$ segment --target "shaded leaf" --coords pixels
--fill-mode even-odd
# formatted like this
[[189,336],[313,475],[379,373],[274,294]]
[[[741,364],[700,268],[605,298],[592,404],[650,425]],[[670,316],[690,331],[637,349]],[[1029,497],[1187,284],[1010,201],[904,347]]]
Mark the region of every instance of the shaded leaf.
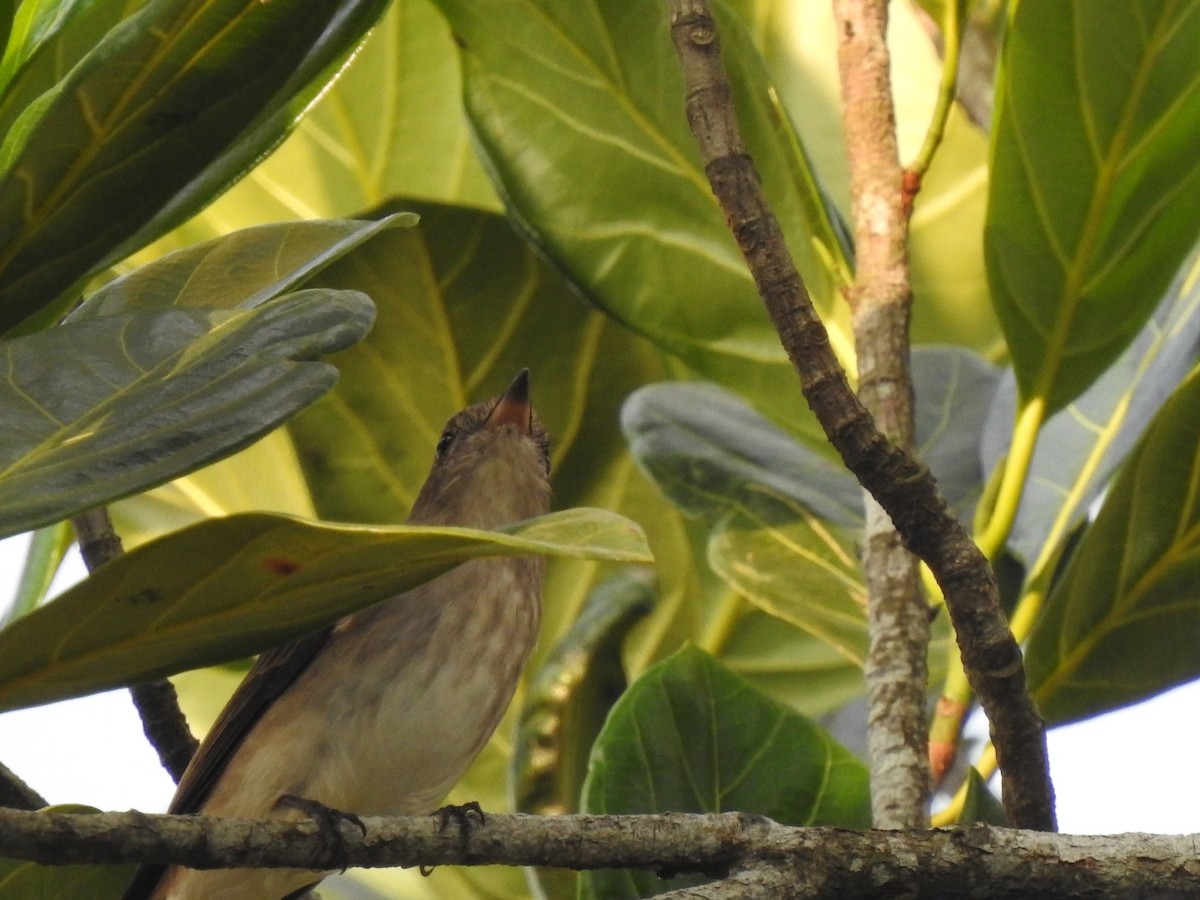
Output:
[[985,473],[980,461],[980,444],[994,395],[1001,378],[1000,371],[977,354],[964,348],[943,346],[917,346],[912,349],[911,359],[915,409],[916,452],[932,471],[943,494],[960,519],[969,524],[975,503],[982,490]]
[[[0,186],[0,331],[44,321],[51,311],[40,312],[81,279],[125,253],[118,250],[169,203],[176,204],[273,102],[277,109],[288,97],[277,96],[286,85],[295,93],[304,86],[292,82],[318,43],[339,29],[329,27],[331,20],[357,20],[357,13],[332,0],[286,0],[266,4],[251,0],[152,0],[109,32],[57,86],[26,112],[0,149],[6,167]],[[227,185],[232,173],[224,172],[193,201],[202,202]],[[238,165],[238,172],[283,133],[278,127]],[[350,48],[342,34],[337,54]]]
[[127,0],[34,0],[22,3],[15,22],[11,45],[6,48],[0,70],[0,136],[8,135],[20,115],[54,88],[102,39],[112,28],[129,15],[134,4]]
[[[594,749],[584,796],[584,810],[595,813],[714,812],[737,810],[760,814],[787,824],[864,828],[871,822],[867,769],[814,723],[761,694],[697,648],[689,646],[645,672],[614,707]],[[651,872],[602,871],[582,875],[585,898],[648,896],[671,888],[710,880],[696,875],[664,881]]]
[[1062,724],[1132,703],[1200,675],[1200,597],[1195,589],[1200,580],[1200,414],[1200,375],[1194,373],[1168,400],[1117,477],[1095,521],[1085,531],[1064,572],[1051,591],[1029,641],[1025,659],[1033,694],[1049,724]]
[[383,528],[336,526],[263,514],[249,514],[204,522],[145,545],[103,566],[76,587],[0,632],[0,709],[12,709],[85,694],[247,655],[310,632],[349,613],[409,589],[470,558],[517,553],[541,553],[633,562],[650,561],[642,532],[630,520],[597,510],[569,510],[511,526],[506,532],[486,532],[463,528],[406,526]]
[[[1187,375],[1196,358],[1200,332],[1200,254],[1193,254],[1152,318],[1128,349],[1081,396],[1043,424],[1017,515],[1007,544],[1029,567],[1043,559],[1053,559],[1065,535],[1079,523],[1167,397]],[[1016,382],[1010,371],[1001,381],[983,429],[981,451],[984,470],[990,472],[1002,461],[1010,446],[1016,406]]]
[[632,393],[622,409],[622,426],[634,456],[671,500],[687,513],[712,515],[763,491],[797,502],[823,519],[848,527],[862,522],[861,488],[843,466],[806,448],[748,406],[741,398],[713,384],[672,383],[649,386]]
[[1139,331],[1163,295],[1177,266],[1195,243],[1200,229],[1200,206],[1193,201],[1200,188],[1200,167],[1193,142],[1200,125],[1200,56],[1195,51],[1195,36],[1200,30],[1200,7],[1163,0],[1103,4],[1103,13],[1084,4],[1021,3],[1007,29],[998,96],[986,238],[986,256],[994,301],[1012,356],[1022,401],[1039,400],[1053,413],[1075,398],[1109,366]]
[[963,807],[955,824],[983,823],[999,827],[1008,827],[1008,819],[1002,803],[991,791],[974,766],[967,766],[967,792]]
[[7,426],[0,440],[0,535],[24,531],[167,480],[250,443],[329,388],[337,377],[334,368],[311,358],[353,343],[370,328],[374,311],[365,296],[352,292],[309,291],[283,297],[250,311],[169,310],[83,320],[0,344],[0,358],[8,375],[0,385],[0,416]]
[[[814,428],[800,397],[798,385],[704,176],[683,112],[684,91],[662,4],[613,2],[586,6],[566,0],[511,0],[485,8],[463,0],[437,0],[462,46],[465,101],[486,159],[520,225],[591,299],[710,378],[731,387],[798,428]],[[840,241],[824,222],[809,222],[805,210],[825,207],[825,196],[811,194],[815,179],[797,176],[804,156],[794,153],[796,136],[772,97],[761,61],[737,20],[717,9],[745,136],[813,296],[822,312],[836,307],[835,279],[825,262],[841,256]]]

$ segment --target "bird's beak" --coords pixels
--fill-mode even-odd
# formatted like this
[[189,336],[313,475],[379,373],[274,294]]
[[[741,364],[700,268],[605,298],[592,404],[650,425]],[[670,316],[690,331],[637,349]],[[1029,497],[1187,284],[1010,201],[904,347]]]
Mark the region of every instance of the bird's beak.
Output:
[[532,434],[532,407],[530,402],[529,369],[522,369],[510,384],[491,411],[486,421],[486,427],[493,429],[506,425],[512,425],[527,434]]

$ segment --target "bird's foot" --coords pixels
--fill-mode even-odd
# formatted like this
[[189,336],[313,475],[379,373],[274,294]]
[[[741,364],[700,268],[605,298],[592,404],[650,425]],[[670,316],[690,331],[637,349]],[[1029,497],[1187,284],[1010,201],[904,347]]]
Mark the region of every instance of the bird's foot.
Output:
[[[478,826],[486,825],[485,815],[478,801],[471,801],[461,805],[447,805],[436,810],[431,814],[440,818],[438,833],[444,832],[451,820],[457,822],[460,832],[462,849],[465,853],[468,840],[473,827],[471,821],[472,813],[478,820]],[[422,875],[426,877],[433,872],[434,866],[421,866],[420,871]]]
[[365,839],[367,829],[360,817],[352,813],[332,808],[317,801],[289,794],[280,797],[275,805],[292,808],[305,813],[318,823],[321,836],[326,846],[331,848],[336,865],[344,872],[348,866],[348,854],[341,826],[343,822],[358,827]]

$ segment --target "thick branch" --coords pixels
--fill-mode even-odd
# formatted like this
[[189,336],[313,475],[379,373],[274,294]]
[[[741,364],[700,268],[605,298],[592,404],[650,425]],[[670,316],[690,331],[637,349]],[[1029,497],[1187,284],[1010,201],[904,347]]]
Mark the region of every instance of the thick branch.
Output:
[[[857,272],[850,293],[859,377],[858,396],[882,433],[896,446],[911,448],[914,428],[914,405],[909,358],[910,285],[907,250],[908,224],[890,83],[886,0],[833,0],[838,27],[838,57],[842,96],[842,115],[850,171]],[[928,824],[929,775],[925,697],[929,632],[928,607],[921,594],[918,561],[905,549],[890,519],[869,494],[862,561],[868,593],[869,648],[865,666],[869,703],[868,734],[873,822],[879,828],[917,828]]]
[[757,175],[736,125],[729,83],[722,66],[715,26],[703,0],[672,0],[672,32],[681,60],[687,92],[686,111],[710,182],[788,355],[799,374],[806,399],[844,463],[886,511],[909,548],[928,564],[944,593],[971,684],[987,714],[1004,781],[1004,801],[1009,820],[1018,827],[1053,830],[1055,820],[1043,722],[1028,692],[1021,654],[1001,610],[995,579],[988,562],[951,512],[927,468],[902,449],[890,444],[850,389],[787,249],[778,223],[766,203]]
[[[162,764],[177,783],[199,744],[190,730],[179,706],[175,689],[169,680],[163,679],[132,686],[129,691],[141,718],[145,735],[158,754]],[[123,550],[120,538],[116,533],[105,507],[98,507],[75,517],[72,521],[85,564],[90,572],[121,554]]]
[[[440,817],[365,818],[366,836],[353,826],[343,827],[341,844],[329,841],[314,821],[293,822],[150,815],[133,812],[89,815],[0,810],[0,855],[52,864],[158,862],[174,861],[200,868],[262,866],[332,869],[349,866],[483,865],[488,864],[552,866],[575,869],[640,868],[663,872],[729,873],[732,881],[677,894],[688,897],[863,897],[1136,898],[1193,897],[1200,872],[1195,836],[1072,836],[977,826],[933,831],[857,831],[828,828],[792,828],[746,814],[538,817],[493,814],[464,836],[455,828],[443,828]],[[769,885],[768,894],[749,891],[754,883]]]

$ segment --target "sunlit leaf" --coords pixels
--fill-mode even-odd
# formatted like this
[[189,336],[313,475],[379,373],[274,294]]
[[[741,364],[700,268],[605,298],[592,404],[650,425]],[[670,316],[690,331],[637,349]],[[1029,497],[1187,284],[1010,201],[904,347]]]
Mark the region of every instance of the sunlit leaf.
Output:
[[1200,592],[1200,478],[1200,375],[1194,374],[1169,398],[1114,482],[1095,521],[1087,528],[1064,573],[1054,585],[1027,647],[1026,662],[1033,694],[1049,724],[1062,724],[1134,702],[1200,675]]
[[1074,399],[1106,369],[1137,334],[1162,297],[1174,272],[1200,233],[1200,161],[1193,140],[1200,129],[1200,59],[1194,38],[1200,31],[1200,6],[1168,0],[1138,0],[1118,3],[1019,3],[1007,30],[998,94],[986,242],[989,278],[1023,401],[1040,400],[1051,413]]
[[[736,810],[761,814],[787,824],[866,828],[870,823],[867,768],[814,723],[761,694],[696,647],[687,647],[649,670],[617,702],[594,749],[584,796],[584,810],[596,813],[713,812]],[[695,875],[664,881],[652,872],[602,871],[583,875],[585,898],[646,896],[676,887],[709,880]]]
[[328,389],[336,379],[336,370],[312,357],[352,344],[370,328],[374,310],[365,296],[352,292],[308,291],[282,297],[251,311],[176,309],[82,320],[0,344],[0,358],[7,376],[0,384],[0,417],[6,426],[0,438],[0,534],[15,534],[165,481],[250,443]]
[[263,514],[249,514],[204,522],[145,545],[105,565],[74,588],[0,632],[0,710],[39,704],[248,655],[314,630],[346,614],[414,587],[469,558],[517,553],[542,553],[644,563],[651,560],[641,530],[627,519],[597,510],[568,510],[512,526],[503,533],[451,527],[394,526],[387,528],[336,526]]
[[[794,377],[708,185],[683,113],[684,92],[677,59],[669,39],[666,6],[650,2],[583,5],[567,0],[510,0],[485,7],[461,0],[438,0],[462,46],[465,100],[485,156],[515,216],[553,260],[596,302],[703,373],[778,414],[779,420],[812,429]],[[795,172],[794,135],[773,98],[760,60],[736,18],[722,14],[722,38],[748,143],[810,290],[822,311],[837,307],[832,269],[821,260],[840,256],[839,243],[806,219],[805,210],[826,204]]]
[[[1062,540],[1085,516],[1117,466],[1134,445],[1157,410],[1188,373],[1195,361],[1200,332],[1200,255],[1193,255],[1157,310],[1130,347],[1080,396],[1041,428],[1027,483],[1009,541],[1009,547],[1031,567],[1039,560],[1053,560]],[[1009,450],[1016,404],[1016,385],[1010,372],[1001,382],[983,429],[981,448],[984,471],[993,471]],[[1057,535],[1057,544],[1048,545],[1052,535]]]
[[71,322],[82,318],[170,308],[248,309],[301,286],[329,264],[389,228],[416,224],[416,216],[398,214],[375,221],[355,220],[316,220],[275,224],[249,228],[174,252],[102,287],[71,314]]
[[33,532],[12,600],[0,615],[0,628],[29,612],[43,602],[68,550],[74,541],[75,535],[69,524],[64,521],[38,529]]

